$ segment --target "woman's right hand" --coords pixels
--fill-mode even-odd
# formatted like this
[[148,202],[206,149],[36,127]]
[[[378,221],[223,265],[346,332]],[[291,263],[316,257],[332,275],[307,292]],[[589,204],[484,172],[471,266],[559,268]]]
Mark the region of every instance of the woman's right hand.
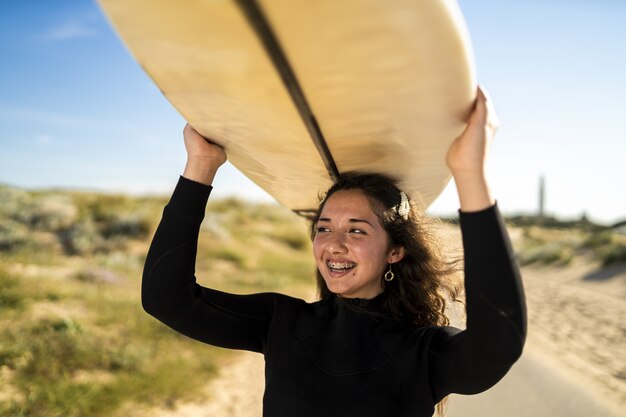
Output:
[[187,162],[183,176],[188,179],[208,185],[211,185],[218,168],[226,162],[227,158],[225,151],[222,147],[212,142],[198,133],[191,125],[187,124],[184,129],[184,141],[187,152]]

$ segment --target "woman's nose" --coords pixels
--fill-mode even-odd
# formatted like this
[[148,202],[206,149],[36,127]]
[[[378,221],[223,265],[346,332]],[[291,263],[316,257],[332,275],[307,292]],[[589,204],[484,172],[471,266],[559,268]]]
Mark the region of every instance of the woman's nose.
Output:
[[346,253],[347,249],[343,235],[339,234],[335,234],[330,237],[327,247],[327,250],[331,253]]

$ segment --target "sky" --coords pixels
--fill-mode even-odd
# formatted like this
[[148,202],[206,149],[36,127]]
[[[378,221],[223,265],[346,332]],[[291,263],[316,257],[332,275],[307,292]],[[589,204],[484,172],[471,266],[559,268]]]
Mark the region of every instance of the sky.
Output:
[[[502,124],[489,157],[488,174],[493,192],[504,215],[537,212],[539,177],[545,176],[547,213],[568,220],[585,214],[592,220],[606,225],[626,218],[626,134],[624,130],[626,111],[626,4],[623,0],[460,0],[473,46],[478,82],[490,92]],[[186,157],[182,137],[183,119],[136,63],[93,0],[0,0],[0,183],[30,189],[49,187],[169,195],[183,170]],[[229,164],[220,170],[214,184],[214,196],[235,195],[257,201],[273,201],[269,196]],[[455,214],[459,204],[452,181],[428,212],[437,215]]]

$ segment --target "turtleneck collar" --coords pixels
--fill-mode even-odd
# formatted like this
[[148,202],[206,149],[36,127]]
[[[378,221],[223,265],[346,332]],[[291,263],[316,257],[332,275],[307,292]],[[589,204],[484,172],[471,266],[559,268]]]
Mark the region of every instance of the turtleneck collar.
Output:
[[355,310],[373,313],[384,313],[383,308],[386,297],[386,293],[383,291],[372,299],[360,298],[353,298],[343,297],[337,294],[334,294],[333,297],[336,303],[345,305],[348,307],[353,307]]

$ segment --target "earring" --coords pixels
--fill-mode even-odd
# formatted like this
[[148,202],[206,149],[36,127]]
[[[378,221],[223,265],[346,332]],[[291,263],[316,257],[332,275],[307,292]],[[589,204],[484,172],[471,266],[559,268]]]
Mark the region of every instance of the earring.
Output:
[[391,268],[391,264],[390,263],[388,270],[385,272],[384,277],[385,281],[389,281],[388,282],[393,280],[395,276]]

